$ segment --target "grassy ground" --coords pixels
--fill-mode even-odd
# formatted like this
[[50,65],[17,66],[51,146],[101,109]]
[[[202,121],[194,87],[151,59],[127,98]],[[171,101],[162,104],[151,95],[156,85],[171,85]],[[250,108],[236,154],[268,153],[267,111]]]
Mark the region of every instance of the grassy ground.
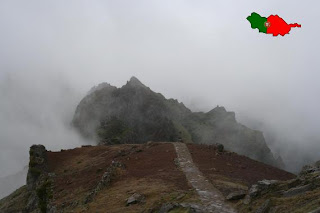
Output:
[[[163,203],[174,202],[198,202],[198,200],[195,192],[191,190],[187,191],[179,190],[173,185],[169,185],[161,180],[134,179],[117,182],[111,187],[104,190],[99,193],[93,202],[87,205],[78,206],[74,211],[77,212],[101,212],[119,213],[124,212],[128,213],[143,212],[147,212],[153,209],[159,208]],[[145,195],[145,200],[143,203],[135,204],[128,206],[126,204],[126,200],[134,193],[139,193]]]
[[0,200],[0,212],[18,212],[22,211],[25,207],[27,203],[27,201],[28,195],[26,186],[23,186],[8,196]]

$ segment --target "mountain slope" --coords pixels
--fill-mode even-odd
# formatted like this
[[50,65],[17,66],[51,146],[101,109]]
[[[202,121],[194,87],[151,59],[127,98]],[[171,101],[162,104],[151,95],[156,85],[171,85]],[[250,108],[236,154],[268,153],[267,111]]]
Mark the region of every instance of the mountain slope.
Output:
[[217,107],[206,113],[199,112],[195,113],[190,110],[181,103],[173,99],[167,99],[159,93],[155,93],[149,88],[143,85],[137,78],[133,77],[123,87],[117,88],[106,83],[101,84],[93,88],[83,100],[78,105],[72,122],[75,128],[77,128],[81,134],[87,137],[96,139],[99,143],[110,144],[137,143],[144,143],[150,141],[180,141],[197,143],[202,144],[211,144],[220,143],[230,150],[268,164],[280,167],[281,163],[276,160],[267,145],[261,132],[250,129],[236,121],[234,112],[227,112],[224,107]]
[[0,199],[8,195],[13,191],[25,184],[28,168],[27,169],[27,165],[23,170],[14,174],[0,178]]
[[[173,203],[178,204],[175,208],[188,210],[179,204],[189,205],[200,205],[201,201],[197,193],[189,183],[177,163],[177,154],[173,143],[156,143],[89,146],[58,152],[46,151],[43,146],[32,146],[30,152],[30,158],[27,187],[23,187],[0,201],[0,212],[17,212],[26,210],[26,212],[38,212],[39,208],[48,212],[112,212],[116,213],[125,212],[159,212],[160,208],[168,206]],[[217,170],[214,180],[225,183],[222,193],[224,196],[226,191],[247,190],[252,182],[267,178],[286,180],[296,177],[289,173],[228,151],[219,152],[215,146],[199,145],[192,145],[192,147],[188,146],[191,152],[196,154],[210,152],[221,167],[229,171],[237,170],[241,165],[246,167],[246,172],[235,177],[222,170]],[[204,169],[213,158],[209,158],[195,162],[211,182],[210,174]],[[134,195],[141,195],[141,200],[137,200],[137,203],[127,204],[127,200]],[[232,159],[233,164],[229,166],[228,158]],[[231,206],[233,204],[227,201]]]

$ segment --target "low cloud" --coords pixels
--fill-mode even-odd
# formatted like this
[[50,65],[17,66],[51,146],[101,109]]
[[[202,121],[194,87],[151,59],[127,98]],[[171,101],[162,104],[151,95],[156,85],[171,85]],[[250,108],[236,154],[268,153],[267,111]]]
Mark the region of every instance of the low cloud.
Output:
[[[159,2],[142,0],[134,1],[55,1],[47,2],[38,0],[26,1],[13,0],[0,2],[0,25],[1,29],[0,50],[0,170],[1,176],[15,172],[27,164],[29,146],[36,143],[44,144],[49,149],[58,149],[77,146],[88,142],[83,140],[69,127],[76,105],[91,87],[102,82],[108,82],[116,86],[121,86],[132,76],[136,76],[145,84],[155,91],[163,93],[166,97],[178,99],[195,110],[209,110],[217,105],[223,105],[228,110],[236,112],[237,120],[252,128],[262,130],[272,150],[283,156],[291,170],[295,170],[305,162],[319,159],[319,113],[320,103],[317,97],[320,91],[319,82],[320,78],[318,52],[320,45],[317,26],[319,2],[281,1],[272,0],[263,2],[252,1],[163,1]],[[303,27],[292,30],[288,36],[275,38],[252,29],[246,18],[252,12],[256,12],[263,16],[278,14],[287,21],[300,23]]]

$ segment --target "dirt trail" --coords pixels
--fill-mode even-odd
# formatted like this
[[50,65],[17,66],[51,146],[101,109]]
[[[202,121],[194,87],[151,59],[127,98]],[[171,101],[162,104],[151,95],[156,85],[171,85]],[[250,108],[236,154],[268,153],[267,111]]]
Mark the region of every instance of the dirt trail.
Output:
[[199,195],[201,201],[204,209],[201,209],[205,212],[216,213],[233,213],[237,212],[233,207],[225,202],[225,198],[223,196],[203,175],[198,168],[193,162],[191,155],[185,143],[173,143],[175,147],[177,153],[179,165],[185,174],[187,179]]

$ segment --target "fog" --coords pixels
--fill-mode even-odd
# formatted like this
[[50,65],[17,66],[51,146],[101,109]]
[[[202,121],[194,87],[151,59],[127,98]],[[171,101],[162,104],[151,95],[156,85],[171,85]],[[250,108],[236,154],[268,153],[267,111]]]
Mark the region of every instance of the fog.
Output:
[[[320,106],[319,62],[318,57],[320,48],[318,22],[320,15],[318,10],[320,3],[315,1],[235,1],[146,1],[64,1],[60,0],[52,1],[0,1],[0,177],[9,175],[22,169],[28,162],[28,148],[33,144],[44,144],[49,150],[58,150],[92,142],[83,140],[69,127],[76,105],[91,87],[102,82],[107,82],[117,86],[123,85],[131,76],[135,76],[156,92],[160,92],[168,98],[174,98],[183,102],[194,111],[206,111],[218,105],[224,105],[227,110],[236,112],[237,120],[249,127],[263,131],[269,145],[274,153],[282,156],[290,171],[297,171],[304,163],[320,159],[319,130],[320,117],[318,113]],[[259,33],[251,28],[246,18],[252,12],[256,12],[263,16],[278,14],[289,23],[298,22],[303,28],[292,29],[289,35],[276,37]]]

